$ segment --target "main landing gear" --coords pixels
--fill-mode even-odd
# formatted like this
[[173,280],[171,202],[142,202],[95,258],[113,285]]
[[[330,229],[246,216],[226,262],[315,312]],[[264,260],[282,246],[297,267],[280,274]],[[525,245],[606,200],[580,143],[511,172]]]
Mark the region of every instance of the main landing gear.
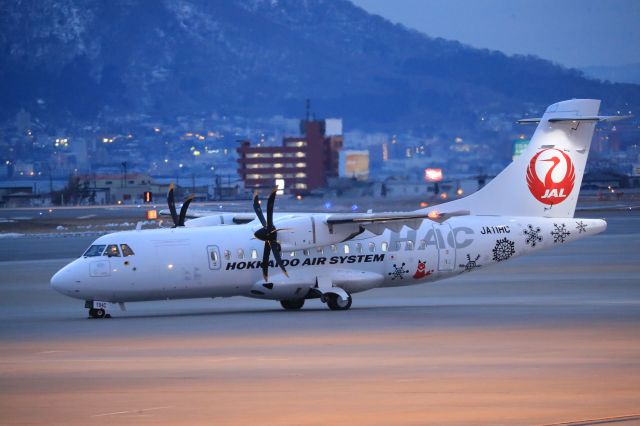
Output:
[[292,299],[290,300],[281,300],[280,303],[282,307],[286,310],[300,310],[303,306],[305,302],[305,299]]
[[340,296],[334,293],[330,293],[325,296],[326,303],[329,308],[334,311],[343,310],[347,310],[351,307],[352,303],[352,298],[350,294],[347,294],[348,297],[347,300],[343,300]]
[[[328,293],[318,296],[324,304],[325,302],[329,308],[334,311],[347,310],[352,306],[352,298],[350,294],[345,292],[347,297],[346,301],[337,294],[335,293]],[[300,310],[304,305],[306,299],[291,299],[289,300],[280,300],[281,306],[286,310]]]

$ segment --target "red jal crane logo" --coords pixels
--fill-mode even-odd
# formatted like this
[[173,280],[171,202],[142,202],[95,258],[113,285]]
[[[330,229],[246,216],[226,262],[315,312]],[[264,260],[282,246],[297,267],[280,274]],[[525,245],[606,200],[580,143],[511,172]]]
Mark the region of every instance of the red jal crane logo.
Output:
[[[558,149],[548,148],[537,153],[531,160],[527,169],[527,184],[533,196],[539,201],[548,205],[552,205],[560,203],[566,199],[570,194],[573,188],[575,180],[575,168],[569,156]],[[538,170],[546,168],[544,163],[552,163],[546,172],[543,181],[538,174]]]

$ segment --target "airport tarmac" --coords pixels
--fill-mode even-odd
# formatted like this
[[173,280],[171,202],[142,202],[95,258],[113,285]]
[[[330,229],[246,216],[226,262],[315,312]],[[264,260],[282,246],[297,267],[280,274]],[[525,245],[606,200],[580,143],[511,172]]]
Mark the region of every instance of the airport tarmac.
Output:
[[91,237],[19,238],[0,241],[0,424],[370,424],[489,424],[493,425],[592,424],[640,424],[640,214],[636,211],[583,215],[608,218],[609,229],[603,234],[431,285],[376,290],[355,295],[351,311],[333,313],[318,301],[309,301],[301,312],[284,312],[277,303],[240,298],[128,304],[126,312],[113,311],[112,319],[88,320],[81,301],[65,298],[47,287],[50,276],[91,242]]

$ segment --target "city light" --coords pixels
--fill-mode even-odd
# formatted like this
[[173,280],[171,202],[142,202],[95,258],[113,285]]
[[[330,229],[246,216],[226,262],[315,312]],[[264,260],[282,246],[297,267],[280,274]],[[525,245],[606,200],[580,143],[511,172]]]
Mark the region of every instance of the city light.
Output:
[[442,181],[443,177],[442,169],[438,168],[428,168],[424,169],[424,177],[426,181],[431,182],[437,182]]
[[56,138],[55,141],[54,146],[57,147],[68,147],[69,143],[69,139],[67,138]]

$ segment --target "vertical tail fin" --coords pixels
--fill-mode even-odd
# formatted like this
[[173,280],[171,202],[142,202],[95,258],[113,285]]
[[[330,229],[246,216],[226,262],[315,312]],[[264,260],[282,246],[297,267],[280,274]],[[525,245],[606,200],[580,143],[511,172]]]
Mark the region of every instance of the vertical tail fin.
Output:
[[575,210],[589,150],[596,123],[607,118],[598,116],[600,100],[576,99],[557,103],[548,107],[542,118],[523,120],[521,122],[540,122],[527,148],[519,157],[483,188],[470,196],[441,205],[437,210],[444,212],[466,210],[475,215],[502,215],[558,217],[573,217]]

